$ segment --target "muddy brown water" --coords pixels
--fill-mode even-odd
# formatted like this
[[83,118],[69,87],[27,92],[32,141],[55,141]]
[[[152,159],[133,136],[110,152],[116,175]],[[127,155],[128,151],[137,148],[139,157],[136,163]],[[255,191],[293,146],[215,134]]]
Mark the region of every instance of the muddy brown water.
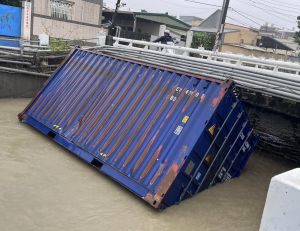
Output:
[[254,231],[258,230],[269,183],[272,176],[288,170],[295,166],[280,160],[272,158],[264,153],[257,151],[251,158],[242,176],[229,182],[211,188],[190,199],[186,200],[161,212],[157,212],[144,202],[105,176],[86,164],[58,145],[28,126],[18,122],[17,115],[28,103],[29,99],[1,99],[0,104],[0,230],[7,231],[21,231],[62,230],[67,231],[92,230],[188,230],[219,231],[223,230],[238,231]]

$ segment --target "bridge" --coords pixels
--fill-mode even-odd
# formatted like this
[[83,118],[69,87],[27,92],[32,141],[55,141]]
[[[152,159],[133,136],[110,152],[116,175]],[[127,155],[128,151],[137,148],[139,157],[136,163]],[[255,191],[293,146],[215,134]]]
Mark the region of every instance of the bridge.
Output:
[[196,74],[217,79],[233,79],[238,87],[251,90],[255,92],[259,92],[263,94],[290,100],[294,102],[300,102],[300,63],[294,63],[269,59],[257,58],[248,56],[208,51],[204,50],[168,45],[114,37],[114,42],[113,46],[105,46],[89,48],[87,49],[97,50],[107,54],[142,62],[152,65],[156,65],[189,73]]

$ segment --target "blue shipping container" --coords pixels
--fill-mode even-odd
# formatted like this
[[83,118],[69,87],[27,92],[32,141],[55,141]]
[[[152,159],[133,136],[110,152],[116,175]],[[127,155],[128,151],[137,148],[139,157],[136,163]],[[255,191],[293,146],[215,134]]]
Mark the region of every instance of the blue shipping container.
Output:
[[242,104],[234,94],[234,84],[229,80],[224,82],[148,65],[93,52],[75,49],[47,82],[44,87],[19,116],[19,120],[30,125],[49,137],[124,186],[156,208],[166,208],[215,184],[240,175],[256,143],[252,127]]
[[0,4],[0,36],[20,37],[21,35],[21,24],[22,8],[18,7],[11,6],[5,5]]

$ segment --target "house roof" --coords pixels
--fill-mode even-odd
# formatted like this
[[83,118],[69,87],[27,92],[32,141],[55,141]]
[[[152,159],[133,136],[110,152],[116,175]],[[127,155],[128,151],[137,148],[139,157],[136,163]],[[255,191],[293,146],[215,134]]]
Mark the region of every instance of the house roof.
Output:
[[[193,27],[189,30],[191,30],[195,32],[204,32],[213,33],[217,33],[217,28],[205,28],[197,27]],[[237,32],[240,30],[232,29],[226,29],[225,27],[224,31],[225,35],[227,33],[232,33]]]
[[[217,33],[218,29],[218,24],[220,20],[222,12],[220,11],[222,10],[217,10],[206,19],[197,27],[192,27],[191,30],[197,32],[204,32],[213,33]],[[239,31],[240,30],[232,29],[226,29],[225,27],[224,32],[225,33],[231,33]]]
[[[221,18],[222,12],[222,11],[218,9],[206,19],[197,27],[192,27],[191,30],[196,32],[200,32],[217,33],[218,29],[218,25]],[[256,31],[255,29],[229,23],[226,23],[224,30],[224,33],[232,33],[241,31],[238,29],[241,28],[246,28],[250,30]],[[237,28],[226,28],[226,24],[228,27],[233,26]]]
[[[248,27],[240,25],[230,23],[226,22],[225,25],[225,29],[227,26],[227,29],[235,29],[239,30],[236,28],[242,29],[246,29],[250,31],[259,33],[259,29],[252,27]],[[234,28],[229,28],[232,27]]]
[[180,18],[179,16],[180,20],[190,25],[192,24],[193,20],[196,20],[203,21],[203,19],[195,16],[180,16]]
[[262,45],[260,46],[267,48],[278,49],[290,51],[295,50],[290,46],[282,41],[281,40],[266,36],[262,36],[261,39],[261,41]]
[[[169,15],[166,13],[156,13],[140,12],[122,11],[118,11],[118,14],[125,15],[131,15],[136,17],[136,18],[154,22],[165,25],[172,28],[182,30],[187,31],[189,30],[191,26],[188,24],[174,17]],[[103,14],[107,13],[112,14],[115,12],[112,10],[105,10],[104,9]]]
[[267,51],[264,49],[260,47],[255,46],[246,44],[225,44],[226,46],[230,46],[243,48],[249,50],[253,50],[265,52],[270,52],[268,51]]
[[201,23],[199,27],[202,28],[211,28],[209,29],[215,28],[217,29],[218,28],[218,24],[221,18],[222,11],[221,10],[217,10],[206,19]]
[[173,28],[184,30],[189,30],[191,26],[188,24],[174,17],[167,14],[157,13],[138,12],[136,12],[134,13],[137,18],[155,22],[166,25]]
[[[135,13],[131,11],[124,11],[120,10],[119,9],[118,14],[123,14],[132,15]],[[103,12],[104,13],[108,13],[113,14],[115,11],[111,9],[103,9],[102,13]]]
[[204,20],[202,18],[195,16],[179,16],[179,17],[182,21],[187,20]]
[[300,45],[293,40],[291,39],[287,39],[273,38],[277,41],[283,44],[291,49],[295,51],[298,50],[300,50]]

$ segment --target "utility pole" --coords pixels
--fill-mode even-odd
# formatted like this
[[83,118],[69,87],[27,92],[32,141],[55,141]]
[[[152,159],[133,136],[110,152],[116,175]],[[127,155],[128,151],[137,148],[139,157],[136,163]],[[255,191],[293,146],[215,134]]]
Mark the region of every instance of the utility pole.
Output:
[[224,36],[224,30],[226,18],[230,0],[223,0],[223,3],[221,17],[218,26],[218,28],[216,36],[215,44],[213,50],[218,52],[220,49],[222,44],[222,40]]
[[121,5],[121,0],[117,0],[117,1],[114,13],[112,19],[112,23],[109,28],[109,35],[114,36],[115,34],[115,26],[117,18],[118,11]]
[[114,27],[116,22],[118,11],[121,5],[121,0],[117,0],[117,1],[114,13],[112,19],[112,27]]

